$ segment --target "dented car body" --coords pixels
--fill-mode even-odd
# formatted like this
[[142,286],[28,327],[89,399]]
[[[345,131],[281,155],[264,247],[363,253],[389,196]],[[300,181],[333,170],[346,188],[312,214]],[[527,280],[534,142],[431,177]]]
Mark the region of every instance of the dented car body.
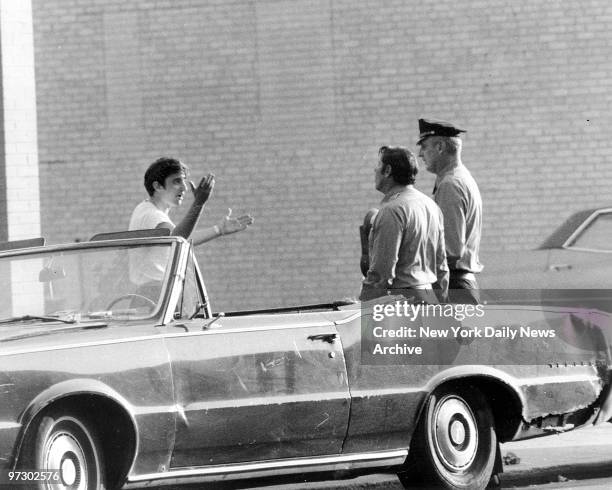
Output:
[[213,315],[191,244],[178,237],[114,238],[75,244],[31,247],[0,252],[0,388],[0,465],[5,469],[58,470],[65,488],[125,488],[321,471],[391,468],[406,482],[427,468],[427,477],[449,488],[482,488],[499,468],[495,451],[499,443],[607,421],[612,415],[609,396],[611,360],[608,314],[593,311],[515,306],[486,306],[486,316],[459,321],[462,330],[489,328],[502,333],[508,327],[555,330],[554,338],[527,338],[520,342],[484,338],[448,339],[443,363],[364,362],[363,334],[373,315],[366,304],[332,304]]

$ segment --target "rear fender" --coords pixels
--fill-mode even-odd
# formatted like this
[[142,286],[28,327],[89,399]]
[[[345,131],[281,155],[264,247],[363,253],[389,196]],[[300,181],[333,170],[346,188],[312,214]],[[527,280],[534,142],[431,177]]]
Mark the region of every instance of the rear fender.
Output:
[[[498,434],[498,438],[501,442],[513,439],[519,430],[526,410],[526,401],[516,379],[507,373],[492,367],[479,365],[475,366],[465,365],[452,367],[433,376],[423,390],[429,395],[443,384],[472,384],[480,389],[491,404],[496,421],[496,427]],[[508,401],[516,408],[513,412],[509,412],[510,407],[504,402]],[[424,402],[421,411],[426,406]]]
[[461,366],[455,366],[440,372],[433,376],[425,386],[425,391],[430,394],[439,386],[447,382],[455,380],[468,380],[472,378],[487,378],[502,383],[515,396],[521,407],[521,415],[526,407],[526,401],[523,394],[517,379],[505,372],[494,367],[481,365],[463,365]]

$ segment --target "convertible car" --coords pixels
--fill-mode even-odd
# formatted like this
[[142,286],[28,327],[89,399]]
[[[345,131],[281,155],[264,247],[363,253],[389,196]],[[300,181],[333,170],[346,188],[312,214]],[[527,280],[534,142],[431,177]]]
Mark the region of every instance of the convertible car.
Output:
[[[398,302],[392,296],[380,304],[338,303],[257,311],[213,312],[190,243],[178,237],[154,236],[152,231],[96,236],[89,242],[47,246],[36,240],[2,244],[0,255],[0,467],[3,479],[16,478],[36,488],[131,488],[321,472],[346,475],[354,471],[395,471],[406,486],[419,479],[428,484],[453,489],[483,489],[501,468],[498,443],[549,434],[606,421],[612,416],[610,395],[611,347],[609,315],[592,310],[499,305],[484,305],[477,315],[440,319],[422,318],[417,329],[428,334],[410,348],[440,348],[439,354],[417,358],[398,355],[409,341],[398,342],[408,319],[391,315]],[[528,333],[512,342],[506,335],[512,330]],[[489,339],[469,333],[490,332]],[[378,352],[394,353],[381,360]],[[431,332],[443,337],[439,345]],[[453,338],[443,332],[461,332]]]

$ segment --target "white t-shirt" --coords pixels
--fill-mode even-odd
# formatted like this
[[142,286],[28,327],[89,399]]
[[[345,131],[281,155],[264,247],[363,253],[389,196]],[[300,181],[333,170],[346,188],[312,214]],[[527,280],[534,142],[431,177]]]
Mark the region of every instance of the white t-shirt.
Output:
[[[141,247],[133,249],[129,251],[130,261],[129,259],[130,280],[137,285],[141,285],[152,282],[162,281],[168,261],[170,247],[162,246],[164,247]],[[136,206],[132,214],[129,225],[129,230],[152,229],[156,228],[160,223],[167,222],[174,225],[167,213],[159,209],[150,200],[145,200]]]
[[129,230],[153,229],[157,227],[160,223],[167,222],[174,225],[167,213],[159,209],[150,200],[146,200],[138,204],[134,210],[130,219]]

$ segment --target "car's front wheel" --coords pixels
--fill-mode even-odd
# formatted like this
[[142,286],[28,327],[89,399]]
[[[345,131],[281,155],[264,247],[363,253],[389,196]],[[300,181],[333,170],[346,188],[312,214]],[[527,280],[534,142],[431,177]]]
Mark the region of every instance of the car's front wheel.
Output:
[[483,489],[487,487],[493,471],[496,453],[497,441],[492,413],[488,403],[480,390],[474,387],[453,387],[449,385],[436,389],[428,400],[412,440],[409,461],[409,473],[399,474],[401,482],[408,486],[413,485],[415,476],[422,483],[438,488],[470,490]]
[[98,439],[95,432],[86,419],[76,414],[57,411],[51,411],[41,417],[38,426],[33,428],[26,438],[19,467],[32,471],[34,469],[42,474],[52,475],[51,480],[38,482],[37,488],[45,488],[79,490],[106,489],[105,483],[104,462]]

